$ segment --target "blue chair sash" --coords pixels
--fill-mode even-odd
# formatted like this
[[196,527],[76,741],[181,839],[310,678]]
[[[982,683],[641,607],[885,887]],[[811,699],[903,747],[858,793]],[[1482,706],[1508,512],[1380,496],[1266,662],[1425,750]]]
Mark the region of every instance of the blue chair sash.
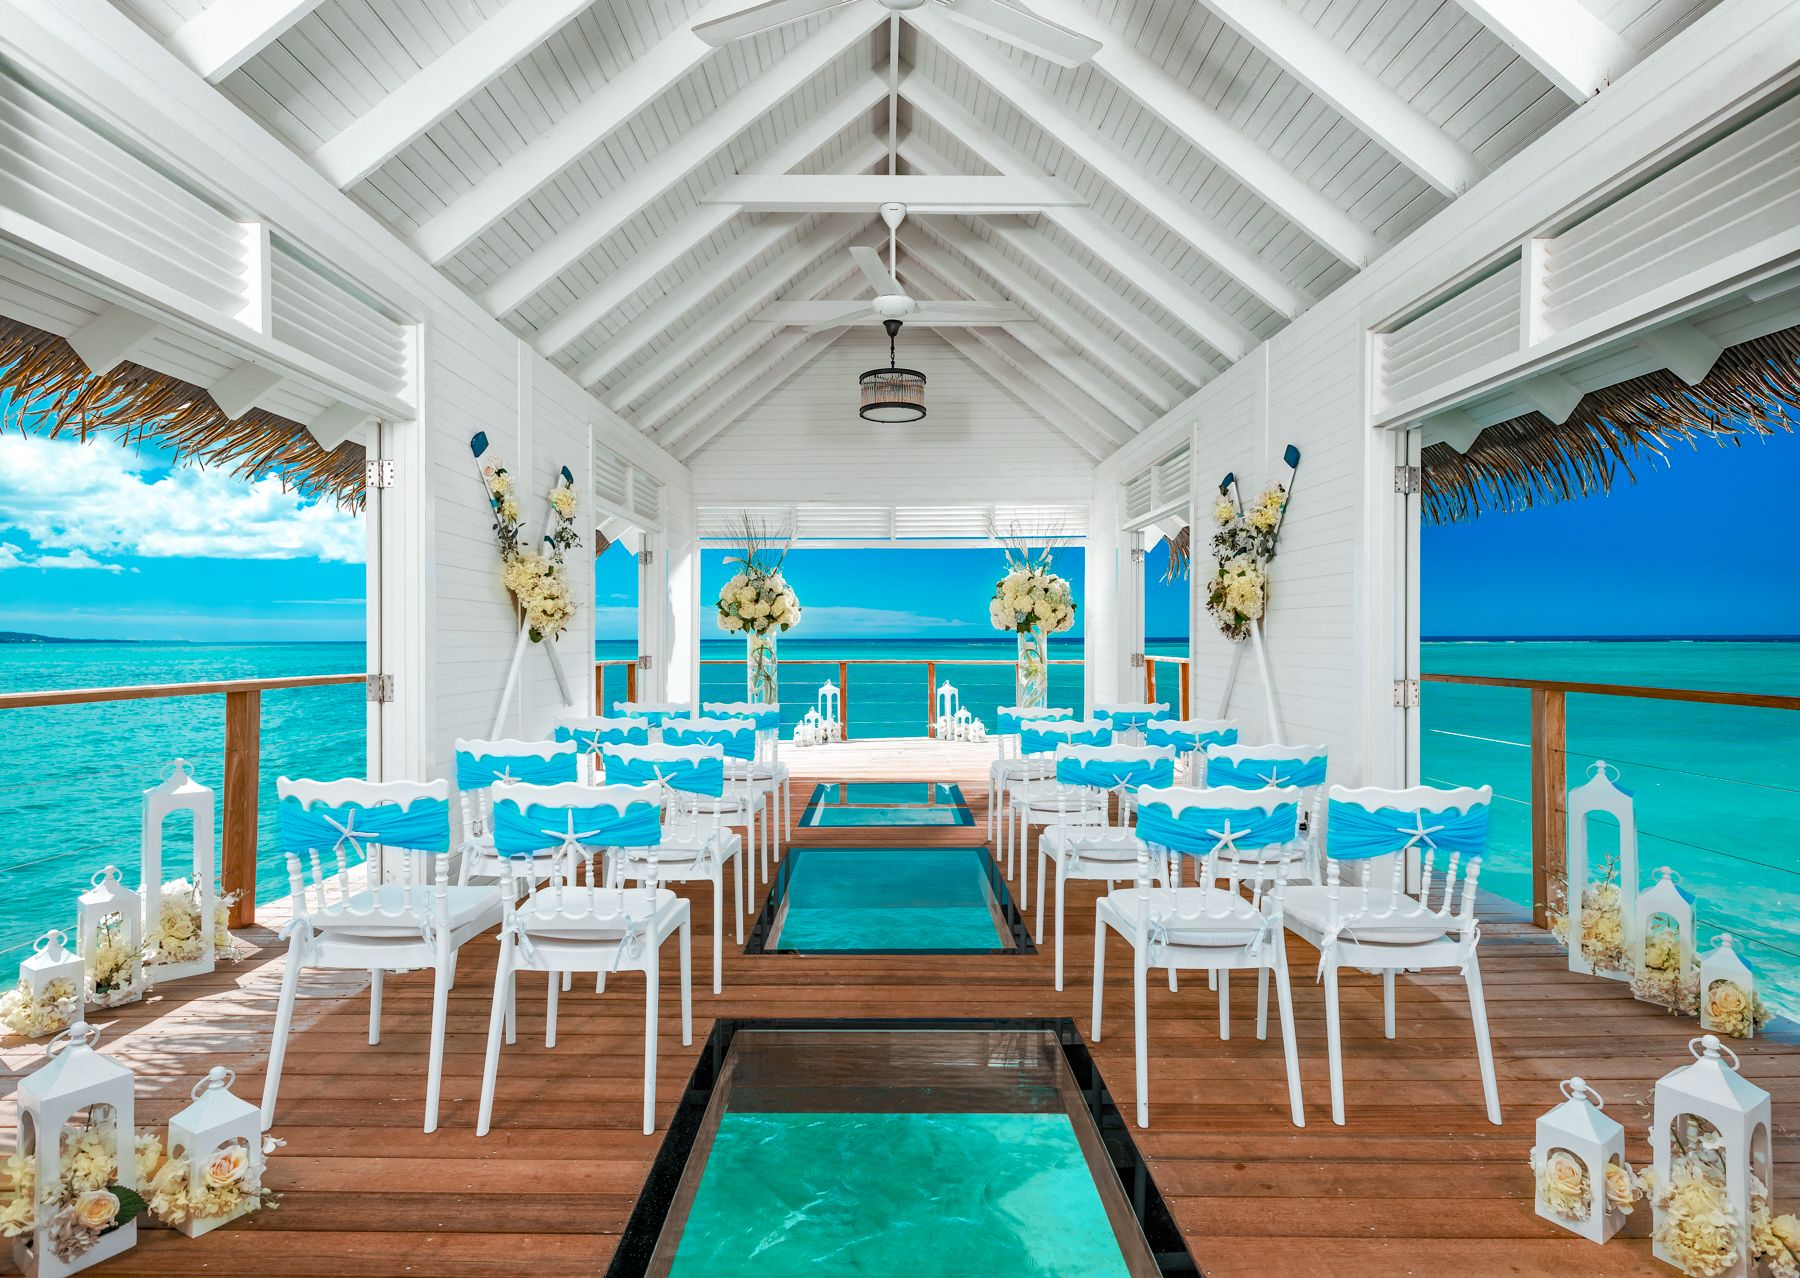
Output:
[[724,790],[724,760],[717,757],[662,759],[615,754],[609,751],[603,754],[606,781],[610,784],[650,785],[661,781],[673,789],[686,793],[715,797],[722,795]]
[[1111,759],[1070,756],[1057,760],[1056,779],[1063,784],[1109,789],[1122,788],[1134,791],[1141,786],[1167,787],[1173,785],[1174,761],[1170,757]]
[[660,726],[670,721],[691,718],[693,713],[688,709],[672,710],[637,708],[622,704],[617,707],[617,713],[623,716],[645,720],[653,726]]
[[776,730],[781,726],[781,707],[777,704],[767,704],[744,709],[717,712],[717,717],[748,719],[754,723],[756,731],[760,732]]
[[556,741],[576,741],[580,753],[586,755],[600,752],[603,746],[609,744],[644,745],[649,744],[649,728],[647,723],[636,723],[627,727],[598,729],[558,727],[556,731]]
[[1154,718],[1167,713],[1166,707],[1138,710],[1111,709],[1099,708],[1094,713],[1094,717],[1106,720],[1118,731],[1141,729]]
[[532,805],[522,810],[513,800],[501,800],[494,807],[494,836],[496,850],[503,856],[523,858],[571,844],[589,847],[637,847],[657,844],[662,837],[658,804],[648,801],[627,803],[622,811],[606,804],[591,806]]
[[314,850],[333,849],[344,852],[346,845],[359,849],[371,845],[433,853],[447,853],[450,846],[450,813],[448,800],[420,798],[403,807],[398,804],[305,805],[293,796],[281,799],[278,810],[279,840],[284,851],[298,855]]
[[1024,724],[1031,723],[1052,722],[1073,717],[1072,710],[1058,708],[1043,714],[1026,716],[1004,710],[998,712],[996,722],[996,734],[1003,736],[1020,735]]
[[497,780],[536,784],[549,784],[578,780],[578,752],[558,753],[547,757],[532,754],[511,756],[507,755],[475,755],[458,750],[456,760],[458,790],[466,791],[487,789]]
[[1144,725],[1145,744],[1173,748],[1183,752],[1188,752],[1212,745],[1237,745],[1239,737],[1238,729],[1208,730],[1193,730],[1177,729],[1159,724],[1153,720]]
[[1059,729],[1052,726],[1053,721],[1040,728],[1024,726],[1021,732],[1021,752],[1026,753],[1041,753],[1051,751],[1058,745],[1108,745],[1112,743],[1112,730],[1107,727],[1097,727],[1083,730]]
[[1326,855],[1335,860],[1358,860],[1369,859],[1416,848],[1479,858],[1485,851],[1489,825],[1489,806],[1475,805],[1467,810],[1452,808],[1443,810],[1382,808],[1371,810],[1359,804],[1333,799],[1329,802],[1326,830]]
[[1176,813],[1165,803],[1146,803],[1137,810],[1136,832],[1144,843],[1202,857],[1217,849],[1247,851],[1292,843],[1298,836],[1298,804],[1289,801],[1266,809],[1210,808],[1190,805]]
[[683,725],[665,726],[663,733],[664,743],[672,745],[703,745],[720,747],[728,759],[749,760],[756,757],[756,730],[748,725],[733,730],[694,728]]
[[1208,786],[1253,789],[1275,786],[1309,788],[1325,784],[1328,757],[1322,755],[1309,758],[1254,757],[1240,760],[1209,755],[1206,760],[1206,781]]

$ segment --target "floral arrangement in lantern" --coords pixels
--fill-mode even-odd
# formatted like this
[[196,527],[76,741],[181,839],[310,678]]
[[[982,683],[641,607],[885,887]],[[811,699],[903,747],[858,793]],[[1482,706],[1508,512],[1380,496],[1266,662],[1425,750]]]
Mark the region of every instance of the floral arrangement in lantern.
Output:
[[1058,531],[1046,536],[1033,536],[1015,527],[1004,534],[994,529],[992,535],[1002,544],[1006,568],[989,603],[990,622],[995,629],[1016,633],[1015,694],[1018,706],[1040,707],[1048,702],[1047,636],[1067,631],[1073,626],[1077,609],[1070,582],[1051,571],[1054,551],[1067,541]]
[[1235,498],[1236,486],[1227,477],[1214,508],[1215,531],[1211,541],[1216,570],[1206,589],[1206,608],[1223,636],[1236,642],[1245,639],[1266,611],[1268,588],[1267,565],[1274,556],[1276,540],[1285,513],[1287,487],[1273,481],[1246,511]]
[[[1624,1158],[1624,1128],[1603,1112],[1603,1099],[1578,1076],[1560,1085],[1565,1100],[1538,1120],[1531,1162],[1535,1173],[1537,1214],[1591,1241],[1602,1244],[1618,1232],[1642,1194],[1642,1182]],[[1596,1195],[1593,1168],[1600,1168],[1603,1192]]]
[[1585,970],[1600,974],[1629,974],[1632,969],[1623,902],[1623,893],[1618,880],[1618,864],[1608,860],[1595,879],[1582,885],[1577,937],[1571,941],[1569,918],[1566,907],[1562,910],[1552,908],[1548,913],[1549,928],[1556,940],[1572,950],[1579,946],[1583,967],[1578,967],[1571,958],[1571,970]]
[[[1587,781],[1566,794],[1567,840],[1565,899],[1578,888],[1583,904],[1582,945],[1567,945],[1570,970],[1624,980],[1630,977],[1638,877],[1635,808],[1631,793],[1616,784],[1617,769],[1599,759],[1589,768]],[[1589,820],[1596,815],[1610,816],[1618,825],[1618,857],[1606,863],[1600,884],[1588,883]]]
[[270,1203],[274,1193],[262,1184],[267,1152],[281,1142],[261,1136],[260,1110],[229,1091],[236,1074],[222,1067],[214,1067],[190,1092],[194,1102],[170,1119],[167,1145],[168,1158],[147,1182],[150,1213],[194,1238]]
[[[238,898],[237,892],[221,896],[217,890],[217,865],[213,815],[214,791],[194,781],[187,761],[177,758],[166,768],[161,782],[143,792],[141,888],[147,912],[144,925],[145,961],[153,967],[152,980],[165,981],[213,971],[216,957],[237,957],[229,929],[230,908]],[[192,820],[191,877],[163,882],[163,830],[167,816],[178,811],[188,812]]]
[[741,567],[721,588],[715,608],[718,627],[728,633],[742,633],[746,640],[746,672],[748,700],[761,704],[776,704],[779,700],[777,636],[798,624],[802,614],[796,594],[780,572],[791,540],[778,540],[773,532],[745,517],[739,532],[744,548],[741,554],[726,561]]
[[1737,1038],[1749,1038],[1772,1019],[1773,1013],[1760,996],[1754,972],[1738,953],[1732,936],[1721,932],[1712,951],[1701,961],[1697,986],[1699,993],[1699,1019],[1703,1029]]
[[123,886],[116,867],[108,866],[91,880],[92,886],[78,898],[78,941],[86,972],[86,1000],[102,1007],[113,1007],[141,999],[148,986],[142,959],[143,896]]
[[34,944],[33,953],[20,964],[18,985],[0,998],[0,1023],[17,1035],[32,1038],[58,1033],[84,1018],[84,964],[80,955],[65,948],[61,931],[52,928]]
[[1699,981],[1696,958],[1694,897],[1681,886],[1679,876],[1667,866],[1656,869],[1654,883],[1638,895],[1636,911],[1636,949],[1632,983],[1633,992],[1640,1000],[1655,1003],[1681,1014],[1696,1015],[1699,1010]]

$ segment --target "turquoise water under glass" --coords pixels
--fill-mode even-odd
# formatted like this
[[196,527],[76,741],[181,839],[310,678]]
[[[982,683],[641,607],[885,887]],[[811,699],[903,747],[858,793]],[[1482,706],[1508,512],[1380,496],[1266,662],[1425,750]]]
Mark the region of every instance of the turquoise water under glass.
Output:
[[972,814],[958,785],[929,782],[891,783],[858,783],[817,784],[800,819],[801,826],[835,828],[891,828],[915,826],[957,827],[973,825]]
[[797,848],[788,853],[778,930],[767,949],[784,952],[951,951],[989,952],[1006,946],[992,902],[988,854],[984,848],[938,849],[830,849]]

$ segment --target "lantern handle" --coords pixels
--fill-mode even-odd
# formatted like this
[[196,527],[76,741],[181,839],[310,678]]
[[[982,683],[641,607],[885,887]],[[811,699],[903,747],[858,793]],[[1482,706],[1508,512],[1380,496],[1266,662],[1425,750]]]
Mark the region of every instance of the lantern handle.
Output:
[[[1721,1053],[1729,1058],[1730,1066],[1735,1070],[1740,1069],[1740,1059],[1735,1051],[1712,1034],[1707,1034],[1690,1040],[1688,1044],[1689,1051],[1697,1060],[1712,1057],[1718,1057]],[[1696,1050],[1696,1044],[1700,1044],[1700,1050]]]
[[57,929],[52,928],[33,943],[33,953],[41,953],[53,944],[60,946],[64,935]]
[[66,1029],[55,1037],[46,1047],[46,1054],[53,1058],[62,1051],[78,1042],[91,1050],[95,1047],[101,1034],[100,1028],[90,1022],[82,1021]]
[[1604,1108],[1603,1097],[1581,1077],[1577,1076],[1564,1081],[1560,1085],[1559,1089],[1566,1099],[1574,1100],[1585,1096],[1596,1108]]
[[1616,783],[1623,775],[1616,766],[1607,763],[1604,759],[1598,759],[1588,769],[1589,778],[1603,777],[1610,783]]
[[191,1099],[198,1100],[203,1092],[212,1090],[229,1088],[236,1080],[237,1075],[234,1070],[220,1066],[213,1066],[207,1075],[196,1083],[190,1091]]
[[160,779],[167,780],[179,773],[186,779],[192,780],[192,769],[187,760],[177,757],[160,769]]
[[94,874],[90,879],[90,886],[98,887],[108,880],[119,881],[119,871],[116,866],[108,865],[102,870]]
[[1681,875],[1675,870],[1668,866],[1660,866],[1654,873],[1658,876],[1671,882],[1677,886],[1681,886],[1684,881]]

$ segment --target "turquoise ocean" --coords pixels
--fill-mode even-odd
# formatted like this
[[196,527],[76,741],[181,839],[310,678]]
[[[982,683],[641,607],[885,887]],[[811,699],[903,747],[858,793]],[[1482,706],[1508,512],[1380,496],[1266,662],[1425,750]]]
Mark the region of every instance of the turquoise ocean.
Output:
[[[1591,696],[1569,698],[1570,780],[1577,783],[1597,757],[1615,765],[1638,802],[1640,879],[1669,864],[1698,897],[1702,941],[1721,929],[1733,932],[1791,1013],[1800,1003],[1800,713]],[[189,758],[200,780],[218,790],[222,778],[223,698],[203,696],[5,711],[7,749],[0,753],[0,980],[46,926],[72,926],[75,896],[100,867],[117,863],[135,883],[141,793],[173,756]],[[1428,642],[1422,651],[1425,671],[1800,694],[1800,642]],[[1423,694],[1422,774],[1436,784],[1492,784],[1496,824],[1482,884],[1500,895],[1523,901],[1529,892],[1528,694],[1524,691],[1426,683]],[[0,645],[0,691],[359,671],[364,658],[361,644]],[[278,775],[343,776],[361,772],[365,736],[363,689],[353,686],[265,693],[263,699],[260,897],[283,895],[286,880],[273,834],[274,780]],[[937,679],[955,684],[972,711],[991,723],[993,706],[1012,700],[1011,647],[1003,641],[785,640],[780,655],[787,722],[802,716],[842,659],[938,660]],[[848,699],[851,736],[918,735],[929,713],[927,671],[921,663],[851,666]],[[728,663],[703,666],[702,697],[731,700],[742,696],[741,644],[711,642],[702,654]],[[1081,667],[1056,664],[1050,673],[1053,702],[1080,706]],[[624,670],[608,668],[602,688],[608,703],[624,696]],[[598,657],[630,657],[630,644],[601,644]],[[1053,643],[1051,658],[1078,656],[1077,642]],[[1603,858],[1615,840],[1598,830],[1590,843]],[[1185,644],[1151,643],[1150,651],[1179,654]]]

